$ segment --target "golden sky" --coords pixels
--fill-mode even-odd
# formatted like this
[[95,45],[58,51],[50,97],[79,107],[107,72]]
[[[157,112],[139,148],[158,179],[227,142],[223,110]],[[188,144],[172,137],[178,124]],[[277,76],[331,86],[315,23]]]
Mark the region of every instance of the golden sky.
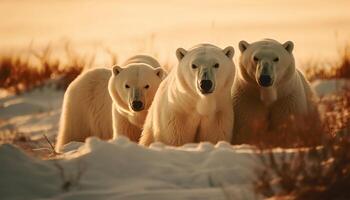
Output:
[[237,43],[242,39],[250,42],[264,38],[272,38],[283,42],[287,40],[295,41],[295,55],[298,60],[320,59],[324,60],[334,58],[338,49],[349,42],[350,30],[350,1],[346,0],[321,1],[311,0],[296,0],[292,1],[274,0],[204,0],[200,1],[180,0],[171,1],[157,0],[119,0],[115,1],[81,0],[72,1],[66,0],[50,0],[46,1],[36,0],[1,0],[0,5],[0,50],[26,46],[33,41],[36,45],[41,45],[67,38],[82,49],[97,45],[108,46],[122,56],[129,56],[135,53],[155,53],[163,60],[175,60],[174,52],[177,47],[188,48],[198,43],[209,42],[217,45],[223,48],[228,45],[234,46],[238,55]]

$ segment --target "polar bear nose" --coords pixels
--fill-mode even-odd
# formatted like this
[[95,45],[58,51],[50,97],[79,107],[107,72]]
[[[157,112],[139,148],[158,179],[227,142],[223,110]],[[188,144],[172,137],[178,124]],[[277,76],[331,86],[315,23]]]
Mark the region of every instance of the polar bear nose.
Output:
[[271,76],[269,75],[261,75],[259,78],[259,84],[264,87],[268,87],[272,85],[273,82]]
[[143,110],[144,106],[144,105],[142,101],[132,101],[131,105],[132,109],[132,110],[137,111],[139,111]]
[[202,92],[202,93],[207,94],[205,93],[210,93],[212,92],[213,82],[210,80],[201,80],[200,83],[200,88]]

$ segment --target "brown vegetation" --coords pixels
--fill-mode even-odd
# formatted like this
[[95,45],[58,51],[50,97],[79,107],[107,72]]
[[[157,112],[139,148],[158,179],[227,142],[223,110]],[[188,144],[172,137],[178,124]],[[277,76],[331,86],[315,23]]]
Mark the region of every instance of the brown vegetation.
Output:
[[[320,146],[309,146],[309,148],[296,150],[298,151],[288,157],[286,151],[280,154],[266,153],[270,150],[262,149],[262,161],[264,168],[258,171],[258,179],[255,184],[257,192],[267,197],[271,197],[279,199],[350,199],[350,133],[350,90],[340,94],[324,97],[320,103],[323,108],[324,120],[324,130],[326,134]],[[350,78],[350,51],[346,48],[339,63],[328,69],[322,68],[316,68],[310,69],[307,73],[310,79],[315,80],[315,79]],[[304,139],[311,139],[315,137],[322,137],[316,134],[311,134],[311,137]],[[309,133],[316,133],[313,129]]]
[[15,129],[10,129],[8,130],[1,130],[0,133],[0,145],[6,143],[11,144],[21,149],[31,156],[37,157],[42,159],[46,159],[50,158],[52,154],[52,150],[51,150],[49,145],[48,144],[44,146],[42,144],[46,144],[40,140],[32,140],[29,134],[27,133],[20,132],[19,130]]
[[309,81],[313,81],[317,79],[327,79],[340,78],[344,78],[349,79],[350,77],[350,45],[346,45],[344,49],[340,51],[340,57],[338,62],[332,63],[319,63],[311,62],[306,64],[305,67],[306,70],[305,73]]
[[[55,85],[59,89],[66,89],[69,84],[82,72],[85,67],[89,67],[93,65],[95,58],[93,55],[83,55],[78,54],[67,42],[61,55],[55,54],[53,53],[54,48],[50,45],[41,50],[35,50],[29,49],[25,52],[19,52],[0,55],[0,90],[5,90],[9,92],[18,94],[50,83]],[[113,64],[116,62],[116,55],[112,52],[108,50],[107,52],[111,57]]]
[[326,112],[325,125],[329,134],[327,138],[323,141],[322,146],[316,146],[306,149],[300,149],[288,158],[284,152],[279,155],[268,153],[268,155],[262,158],[262,162],[265,166],[263,170],[258,173],[259,180],[255,183],[257,191],[267,197],[272,196],[282,198],[287,197],[293,199],[350,199],[350,191],[346,188],[350,188],[350,137],[349,133],[350,125],[350,120],[349,116],[350,108],[350,93],[338,96],[338,98],[329,100],[329,104]]
[[289,158],[284,153],[280,156],[271,153],[262,161],[265,165],[265,169],[259,173],[259,180],[256,184],[256,189],[266,197],[287,197],[293,199],[350,199],[350,191],[347,190],[350,186],[350,137],[340,137],[342,138],[330,140],[326,145],[319,148],[312,148],[306,151],[300,151]]

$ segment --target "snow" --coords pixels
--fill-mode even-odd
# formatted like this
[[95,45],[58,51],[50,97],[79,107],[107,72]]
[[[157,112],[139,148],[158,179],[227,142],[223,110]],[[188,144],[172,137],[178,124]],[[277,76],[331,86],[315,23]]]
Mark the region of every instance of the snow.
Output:
[[[86,143],[80,146],[77,150],[69,151],[59,159],[42,161],[27,156],[18,149],[10,145],[1,145],[0,150],[0,172],[1,176],[0,183],[0,195],[6,199],[37,199],[41,198],[60,199],[183,199],[256,199],[252,184],[255,176],[258,159],[254,154],[253,148],[246,146],[231,147],[228,143],[221,142],[215,146],[209,143],[189,144],[182,147],[170,147],[159,144],[154,144],[149,148],[142,147],[125,138],[109,141],[102,141],[96,138],[88,138]],[[55,162],[63,166],[67,181],[70,176],[74,183],[66,192],[62,187],[63,181]],[[80,180],[75,179],[80,169],[82,173]]]
[[[258,170],[261,166],[260,155],[253,146],[245,145],[233,146],[225,142],[221,142],[215,145],[205,142],[197,144],[187,144],[181,147],[172,147],[157,143],[152,144],[150,148],[143,147],[124,138],[108,141],[102,141],[96,138],[88,138],[85,143],[75,142],[68,144],[64,148],[65,153],[51,160],[43,160],[32,157],[13,145],[7,144],[0,145],[0,199],[12,200],[19,199],[94,199],[234,199],[258,199],[263,197],[255,195],[253,184]],[[37,148],[48,146],[43,137],[45,133],[52,142],[57,135],[63,92],[47,87],[17,96],[5,96],[0,99],[0,136],[8,130],[16,132],[26,133],[32,140],[40,141]],[[347,80],[322,80],[312,84],[319,95],[333,94],[342,91],[338,89],[349,84]],[[278,155],[283,151],[275,149],[273,154]],[[288,150],[287,154],[292,154],[296,150]]]
[[350,80],[346,79],[332,79],[328,80],[317,80],[311,84],[317,94],[321,97],[327,95],[339,93],[349,90],[350,86]]
[[44,133],[52,140],[55,138],[58,128],[58,124],[64,92],[56,90],[52,87],[45,87],[40,89],[37,89],[31,92],[22,94],[17,96],[13,95],[0,98],[0,132],[7,130],[28,134],[31,139],[35,140],[41,138]]

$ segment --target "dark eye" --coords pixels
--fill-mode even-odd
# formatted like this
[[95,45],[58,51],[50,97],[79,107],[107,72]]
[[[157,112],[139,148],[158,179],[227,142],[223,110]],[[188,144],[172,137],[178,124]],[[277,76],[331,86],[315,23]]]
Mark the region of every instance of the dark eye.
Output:
[[259,60],[255,55],[253,59],[255,60],[253,61],[258,61]]
[[127,84],[126,83],[125,88],[129,88],[131,87]]
[[279,61],[279,58],[277,57],[272,61],[277,62]]
[[215,68],[219,68],[219,63],[216,63],[216,65],[215,63],[213,67]]
[[143,88],[147,89],[151,86],[147,85]]
[[197,65],[193,64],[192,63],[192,67],[191,65],[192,69],[197,69],[199,67]]

